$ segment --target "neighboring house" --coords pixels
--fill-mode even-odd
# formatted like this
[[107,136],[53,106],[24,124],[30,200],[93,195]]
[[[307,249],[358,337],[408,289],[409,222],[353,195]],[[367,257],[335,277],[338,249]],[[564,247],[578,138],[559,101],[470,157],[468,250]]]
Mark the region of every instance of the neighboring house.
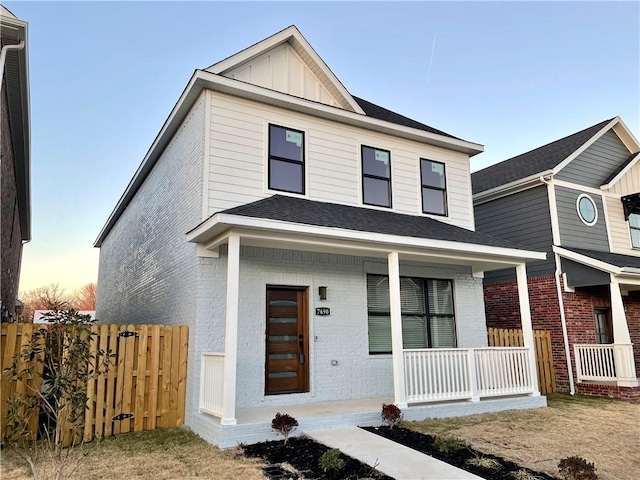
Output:
[[[559,389],[640,400],[637,373],[640,368],[640,144],[620,119],[616,117],[559,140],[474,173],[472,177],[477,230],[519,243],[532,249],[547,251],[547,259],[527,264],[530,302],[534,328],[551,330],[553,353]],[[516,287],[514,270],[488,272],[485,278],[485,299],[488,325],[495,327],[519,327],[518,304],[513,298]]]
[[17,18],[3,6],[0,5],[0,36],[1,52],[0,56],[1,110],[1,170],[0,174],[1,186],[0,231],[1,236],[0,257],[0,283],[1,321],[16,321],[16,307],[21,308],[21,303],[17,300],[22,252],[22,245],[31,239],[30,167],[30,121],[27,23]]
[[407,419],[546,405],[538,392],[527,308],[522,314],[527,348],[491,350],[487,347],[481,273],[513,265],[520,273],[520,298],[528,306],[524,262],[545,259],[545,255],[474,231],[469,157],[482,152],[483,146],[460,139],[351,95],[295,27],[290,27],[206,69],[196,71],[94,244],[101,249],[96,312],[102,322],[186,324],[190,326],[187,392],[186,425],[211,442],[224,447],[273,437],[269,422],[278,410],[298,416],[301,431],[342,425],[379,423],[382,401],[404,407]]

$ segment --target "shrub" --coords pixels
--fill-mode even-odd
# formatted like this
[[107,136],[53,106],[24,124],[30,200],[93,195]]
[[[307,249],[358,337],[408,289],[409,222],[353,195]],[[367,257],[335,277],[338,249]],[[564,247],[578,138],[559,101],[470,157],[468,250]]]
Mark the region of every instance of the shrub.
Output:
[[460,440],[452,437],[446,438],[438,438],[434,441],[433,445],[438,451],[448,453],[452,453],[457,451],[464,447],[464,443]]
[[509,477],[510,476],[516,480],[538,480],[539,478],[530,472],[524,469],[520,469],[516,471],[514,471],[509,473]]
[[289,435],[298,425],[297,420],[286,413],[282,414],[278,412],[272,421],[271,427],[279,433],[284,437],[284,443],[286,446],[288,439]]
[[558,467],[561,478],[568,480],[597,480],[596,470],[594,463],[590,463],[581,457],[573,456],[562,459],[559,463]]
[[475,457],[467,460],[466,462],[467,464],[479,467],[486,469],[499,469],[501,466],[500,462],[494,459],[482,456],[475,456]]
[[391,430],[392,428],[400,423],[403,417],[403,414],[399,407],[393,404],[382,404],[382,410],[381,417],[383,422],[388,425]]
[[324,472],[331,471],[336,471],[340,470],[345,467],[345,461],[339,457],[341,453],[339,449],[332,449],[325,452],[321,457],[319,461],[320,466]]

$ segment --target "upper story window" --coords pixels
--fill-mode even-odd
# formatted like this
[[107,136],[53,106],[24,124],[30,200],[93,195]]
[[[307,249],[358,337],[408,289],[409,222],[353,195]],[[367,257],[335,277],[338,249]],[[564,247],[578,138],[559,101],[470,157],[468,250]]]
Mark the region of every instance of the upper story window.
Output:
[[271,124],[269,126],[269,145],[268,188],[272,190],[276,190],[293,193],[304,194],[304,132]]
[[640,249],[640,214],[633,213],[630,214],[628,219],[630,231],[631,241],[632,247]]
[[596,205],[594,201],[590,196],[585,194],[578,195],[576,202],[576,206],[579,217],[583,223],[589,226],[592,226],[596,224],[598,215],[597,214],[597,209]]
[[370,205],[385,207],[391,207],[391,159],[389,151],[366,146],[362,146],[363,198],[363,203]]
[[447,215],[446,177],[445,164],[440,162],[425,159],[421,159],[422,211],[425,213],[440,215]]

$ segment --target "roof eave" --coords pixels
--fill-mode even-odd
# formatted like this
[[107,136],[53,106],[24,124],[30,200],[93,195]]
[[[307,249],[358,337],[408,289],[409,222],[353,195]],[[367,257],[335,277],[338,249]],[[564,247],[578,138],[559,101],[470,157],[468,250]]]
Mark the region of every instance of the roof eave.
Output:
[[109,232],[149,172],[203,90],[207,89],[301,112],[323,118],[405,138],[465,153],[471,156],[480,153],[485,149],[482,145],[395,124],[338,108],[304,99],[200,70],[196,70],[172,110],[117,204],[94,243],[94,247],[100,247]]
[[553,176],[553,170],[545,170],[545,171],[537,173],[521,179],[480,192],[473,194],[473,201],[474,205],[478,205],[525,190],[535,187],[543,183],[543,178]]
[[5,76],[9,105],[9,112],[12,127],[11,131],[13,144],[16,149],[14,153],[16,168],[17,194],[18,209],[20,213],[21,240],[26,242],[31,240],[31,197],[30,168],[30,102],[28,56],[28,23],[13,16],[1,15],[0,20],[3,38],[9,38],[12,42],[17,43],[24,40],[24,47],[19,50],[11,50],[7,56],[6,63],[15,60],[18,73],[17,78]]
[[187,233],[187,241],[193,243],[207,243],[226,230],[233,228],[245,228],[257,230],[276,232],[291,235],[308,235],[322,239],[331,239],[353,241],[404,248],[432,249],[499,258],[508,258],[514,261],[526,262],[546,259],[546,253],[515,248],[511,248],[451,241],[358,231],[341,228],[320,226],[238,215],[221,213],[217,213]]

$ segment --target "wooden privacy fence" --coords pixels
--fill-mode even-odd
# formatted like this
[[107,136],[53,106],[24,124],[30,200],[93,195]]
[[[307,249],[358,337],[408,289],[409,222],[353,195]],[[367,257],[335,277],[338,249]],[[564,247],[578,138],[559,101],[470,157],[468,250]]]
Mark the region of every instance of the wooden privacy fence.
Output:
[[[537,374],[540,392],[544,394],[552,393],[556,391],[555,372],[553,362],[550,332],[545,330],[533,330],[534,338]],[[524,346],[523,335],[521,329],[508,329],[488,328],[488,340],[489,346],[502,347],[520,347]]]
[[[187,366],[188,326],[138,325],[93,325],[96,335],[92,337],[91,351],[110,350],[115,356],[108,371],[87,382],[86,389],[88,399],[82,435],[83,441],[90,441],[97,437],[105,437],[132,431],[152,430],[158,427],[180,427],[184,421]],[[37,324],[2,324],[2,371],[12,363],[14,354],[27,343],[33,331],[47,325]],[[23,382],[10,382],[7,375],[3,372],[1,397],[2,403],[0,425],[4,437],[7,411],[6,399],[14,392],[25,392],[27,387]],[[65,428],[64,443],[69,445],[72,440],[72,428]],[[39,391],[42,377],[36,376],[31,387]],[[34,417],[31,431],[34,436],[37,431],[37,415]]]

